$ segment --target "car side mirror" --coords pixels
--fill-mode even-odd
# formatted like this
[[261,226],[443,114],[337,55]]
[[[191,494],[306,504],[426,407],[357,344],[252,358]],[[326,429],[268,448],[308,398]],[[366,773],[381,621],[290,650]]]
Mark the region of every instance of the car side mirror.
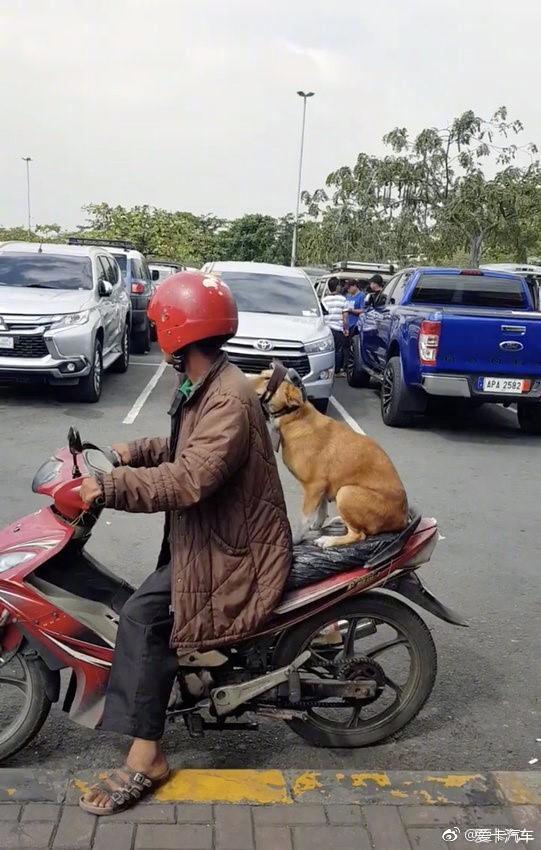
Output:
[[104,279],[100,279],[98,286],[98,293],[100,297],[110,297],[113,291],[113,287],[111,283]]
[[151,272],[151,276],[153,281],[158,281],[159,279],[159,270],[155,269],[154,268]]

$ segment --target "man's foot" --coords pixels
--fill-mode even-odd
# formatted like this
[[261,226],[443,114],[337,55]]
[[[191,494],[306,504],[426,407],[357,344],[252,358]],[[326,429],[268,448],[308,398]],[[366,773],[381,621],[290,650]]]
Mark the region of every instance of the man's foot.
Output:
[[143,764],[143,759],[137,758],[130,752],[126,763],[123,767],[107,772],[103,779],[98,783],[90,788],[88,792],[80,798],[80,804],[82,808],[94,814],[102,815],[113,814],[135,805],[168,778],[170,771],[166,758],[161,752],[152,760]]

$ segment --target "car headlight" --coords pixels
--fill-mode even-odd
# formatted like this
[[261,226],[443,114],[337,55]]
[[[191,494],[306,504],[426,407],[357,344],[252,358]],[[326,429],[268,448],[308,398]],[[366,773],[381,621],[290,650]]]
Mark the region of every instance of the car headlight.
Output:
[[51,328],[57,328],[70,327],[84,324],[89,320],[90,310],[85,310],[77,313],[73,313],[55,317],[55,321]]
[[320,353],[329,352],[334,350],[334,340],[332,334],[330,334],[325,337],[310,343],[305,344],[305,349],[306,353]]
[[7,553],[0,555],[0,573],[4,572],[25,562],[35,557],[36,553],[30,552],[19,551]]

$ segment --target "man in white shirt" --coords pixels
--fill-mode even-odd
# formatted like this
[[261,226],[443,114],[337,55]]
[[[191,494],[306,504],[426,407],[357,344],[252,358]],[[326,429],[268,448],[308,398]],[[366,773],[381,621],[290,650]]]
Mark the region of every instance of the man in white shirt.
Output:
[[342,373],[344,357],[345,338],[348,332],[348,304],[345,296],[340,293],[339,286],[340,282],[338,278],[332,276],[328,283],[328,288],[329,294],[323,297],[322,304],[326,312],[325,319],[331,330],[334,338],[335,346],[335,371],[337,375]]

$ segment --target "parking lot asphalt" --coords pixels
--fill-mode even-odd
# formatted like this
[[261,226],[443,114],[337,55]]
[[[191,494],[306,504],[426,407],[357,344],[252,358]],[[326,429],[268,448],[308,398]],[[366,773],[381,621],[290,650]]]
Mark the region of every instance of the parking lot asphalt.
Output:
[[[421,713],[398,737],[378,746],[356,751],[312,749],[282,724],[263,720],[259,732],[209,733],[204,739],[191,740],[181,724],[169,727],[165,742],[174,766],[209,768],[282,768],[331,769],[338,768],[450,770],[528,769],[530,761],[540,755],[539,696],[541,692],[539,670],[539,480],[535,465],[540,450],[538,438],[521,435],[512,409],[484,408],[464,418],[421,421],[414,429],[387,429],[380,420],[378,396],[374,390],[352,390],[340,378],[335,385],[335,397],[347,412],[392,455],[412,500],[425,514],[437,516],[443,537],[430,563],[419,573],[431,590],[470,622],[469,630],[453,627],[426,615],[439,652],[439,673],[433,695]],[[2,486],[0,496],[0,522],[2,526],[42,505],[44,499],[30,492],[33,473],[57,446],[64,445],[69,424],[78,427],[84,437],[99,445],[140,436],[168,433],[167,409],[175,378],[170,368],[163,373],[130,424],[124,423],[161,363],[155,349],[147,357],[134,357],[127,375],[106,375],[102,400],[96,405],[82,405],[56,395],[48,389],[24,388],[0,389],[0,441]],[[37,740],[3,766],[79,769],[110,766],[121,760],[125,744],[118,736],[89,731],[73,724],[55,707]],[[162,517],[106,512],[87,548],[107,565],[137,584],[153,569],[161,537]],[[292,522],[298,514],[300,494],[295,481],[279,464]],[[330,415],[341,418],[335,407]]]

